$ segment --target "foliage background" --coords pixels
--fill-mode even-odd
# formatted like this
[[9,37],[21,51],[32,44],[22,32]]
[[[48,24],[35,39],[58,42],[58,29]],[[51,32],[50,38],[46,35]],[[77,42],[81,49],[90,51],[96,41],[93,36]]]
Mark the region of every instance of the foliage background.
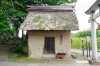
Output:
[[[71,47],[77,49],[82,49],[82,39],[85,47],[86,50],[86,36],[90,36],[90,42],[91,48],[92,50],[91,37],[91,31],[89,30],[83,30],[85,31],[80,31],[74,34],[72,34],[71,39]],[[97,45],[99,51],[100,48],[100,31],[98,30],[96,31],[97,37]]]

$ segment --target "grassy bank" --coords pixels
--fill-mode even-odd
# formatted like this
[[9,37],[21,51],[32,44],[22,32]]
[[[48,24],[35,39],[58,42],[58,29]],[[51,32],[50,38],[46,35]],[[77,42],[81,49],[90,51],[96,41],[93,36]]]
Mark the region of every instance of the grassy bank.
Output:
[[[86,50],[86,38],[79,38],[73,37],[71,40],[71,48],[80,49],[82,48],[82,41],[83,39],[83,43]],[[100,49],[100,37],[98,38],[97,39],[97,45],[99,51]],[[90,46],[92,46],[91,41],[90,39]]]

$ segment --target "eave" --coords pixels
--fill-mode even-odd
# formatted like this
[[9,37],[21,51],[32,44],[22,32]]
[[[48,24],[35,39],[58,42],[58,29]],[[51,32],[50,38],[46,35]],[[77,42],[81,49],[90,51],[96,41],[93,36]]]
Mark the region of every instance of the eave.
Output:
[[99,8],[100,4],[100,0],[96,0],[94,4],[84,13],[88,14],[91,14],[91,12],[95,11]]

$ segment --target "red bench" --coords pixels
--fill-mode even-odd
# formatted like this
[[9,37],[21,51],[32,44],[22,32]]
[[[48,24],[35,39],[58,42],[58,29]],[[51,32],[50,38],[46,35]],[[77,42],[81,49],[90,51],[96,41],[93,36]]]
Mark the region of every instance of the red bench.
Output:
[[56,58],[60,58],[63,59],[65,57],[66,53],[57,53],[56,56]]

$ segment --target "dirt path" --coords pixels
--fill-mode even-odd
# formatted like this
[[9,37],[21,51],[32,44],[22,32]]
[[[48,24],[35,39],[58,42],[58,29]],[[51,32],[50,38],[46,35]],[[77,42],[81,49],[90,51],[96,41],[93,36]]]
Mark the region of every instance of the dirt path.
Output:
[[3,45],[5,46],[1,46],[0,49],[0,63],[2,61],[6,61],[7,57],[8,58],[9,46],[7,45]]

